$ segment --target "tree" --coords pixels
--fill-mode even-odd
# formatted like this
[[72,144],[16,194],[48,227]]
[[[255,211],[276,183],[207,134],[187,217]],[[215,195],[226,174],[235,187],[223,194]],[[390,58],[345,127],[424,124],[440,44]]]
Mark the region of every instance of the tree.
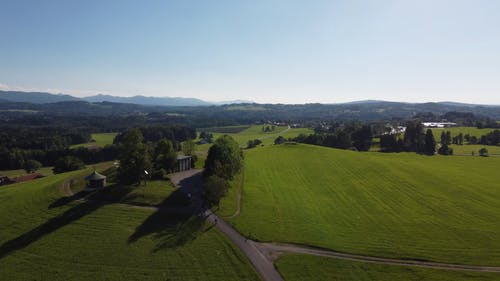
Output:
[[367,151],[370,149],[372,142],[372,130],[370,126],[366,125],[365,125],[353,132],[352,136],[351,137],[353,142],[353,146],[359,151]]
[[141,131],[138,129],[131,129],[125,133],[119,145],[120,153],[120,165],[117,171],[117,177],[120,183],[125,184],[129,184],[140,183],[141,180],[145,175],[144,171],[151,171],[151,164],[150,155],[146,146],[143,142],[143,137]]
[[66,157],[62,157],[55,161],[53,171],[55,174],[82,169],[86,166],[84,164],[79,158],[72,156],[64,156]]
[[247,143],[247,147],[248,149],[253,148],[261,144],[262,142],[261,140],[257,139],[253,140],[249,140]]
[[436,152],[436,142],[434,138],[433,133],[431,129],[428,129],[425,136],[424,153],[428,155],[434,155]]
[[279,145],[285,142],[286,141],[284,137],[283,136],[279,136],[274,140],[274,144]]
[[224,179],[215,175],[212,175],[205,179],[204,184],[204,190],[203,195],[208,204],[212,205],[211,206],[219,204],[221,198],[225,196],[230,186],[230,184]]
[[182,150],[184,154],[185,155],[192,156],[195,150],[195,143],[192,139],[188,139],[182,143]]
[[488,149],[486,148],[481,148],[479,151],[480,156],[484,157],[488,157],[489,156]]
[[442,146],[438,149],[438,153],[441,155],[453,155],[453,149],[448,146],[449,145],[443,144],[445,145],[440,145]]
[[444,145],[450,145],[452,141],[451,135],[450,131],[443,131],[441,134],[441,144]]
[[176,164],[177,158],[177,154],[175,150],[171,141],[167,139],[163,139],[158,142],[155,148],[154,155],[154,163],[155,169],[163,169],[166,171],[172,171]]
[[31,160],[25,161],[23,169],[28,173],[33,173],[35,172],[42,167],[42,164],[38,161],[30,159]]
[[205,177],[216,175],[224,179],[228,180],[232,179],[234,175],[240,171],[242,167],[243,154],[237,142],[232,137],[225,135],[218,138],[210,148],[205,163],[205,168],[204,173]]

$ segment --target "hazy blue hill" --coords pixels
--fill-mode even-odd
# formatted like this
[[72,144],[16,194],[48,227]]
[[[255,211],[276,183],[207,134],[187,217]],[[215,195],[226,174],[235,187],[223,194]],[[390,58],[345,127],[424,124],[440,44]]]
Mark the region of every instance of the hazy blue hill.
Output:
[[69,95],[61,94],[53,94],[41,92],[31,92],[9,91],[0,91],[0,100],[5,100],[13,102],[21,102],[41,104],[46,103],[52,103],[66,101],[76,101],[80,99]]
[[144,105],[167,106],[207,106],[212,104],[203,100],[194,98],[168,97],[148,97],[144,96],[122,97],[98,94],[98,95],[82,98],[85,100],[91,102],[107,102],[124,103]]

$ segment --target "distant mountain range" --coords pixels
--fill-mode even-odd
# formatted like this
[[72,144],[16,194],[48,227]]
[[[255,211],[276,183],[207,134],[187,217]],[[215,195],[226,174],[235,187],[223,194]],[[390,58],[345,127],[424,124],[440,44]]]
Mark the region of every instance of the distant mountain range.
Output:
[[361,120],[367,121],[408,119],[418,115],[432,121],[451,112],[471,113],[477,116],[500,120],[500,105],[478,105],[450,102],[444,102],[412,103],[371,100],[346,103],[328,104],[311,103],[307,104],[258,104],[245,101],[238,101],[218,103],[191,98],[157,97],[146,97],[142,96],[128,97],[120,97],[105,95],[100,95],[84,98],[79,98],[63,94],[12,92],[0,91],[0,115],[7,119],[15,115],[30,114],[34,112],[44,114],[107,116],[117,114],[129,114],[133,115],[152,114],[152,116],[169,116],[169,118],[186,118],[200,122],[200,120],[237,120],[241,123],[265,120]]
[[41,104],[61,102],[72,101],[85,101],[94,103],[97,102],[105,102],[122,103],[143,105],[156,106],[205,106],[229,104],[240,103],[253,103],[250,101],[245,101],[241,100],[218,102],[209,102],[194,98],[170,97],[148,97],[139,95],[131,97],[124,97],[100,94],[82,98],[78,98],[70,95],[62,94],[54,94],[42,92],[31,92],[9,91],[0,91],[0,100],[28,103]]

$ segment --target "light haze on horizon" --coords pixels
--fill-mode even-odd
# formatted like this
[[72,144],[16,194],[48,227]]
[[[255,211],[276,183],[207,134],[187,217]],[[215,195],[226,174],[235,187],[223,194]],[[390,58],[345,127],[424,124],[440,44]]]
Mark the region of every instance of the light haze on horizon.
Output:
[[0,89],[60,92],[82,97],[100,93],[122,96],[142,95],[147,96],[191,97],[209,101],[248,100],[264,103],[335,103],[369,99],[414,102],[445,101],[491,104],[500,104],[500,1],[492,0],[463,1],[440,0],[404,1],[279,1],[275,0],[255,1],[108,1],[51,1],[0,0]]

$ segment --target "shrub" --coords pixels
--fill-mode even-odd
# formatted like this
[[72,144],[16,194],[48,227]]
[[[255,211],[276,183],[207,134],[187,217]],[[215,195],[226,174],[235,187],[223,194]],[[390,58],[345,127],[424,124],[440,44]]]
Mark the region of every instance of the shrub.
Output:
[[55,174],[60,173],[77,170],[82,169],[85,167],[83,161],[76,157],[70,156],[64,156],[66,157],[62,157],[55,161],[53,171]]

